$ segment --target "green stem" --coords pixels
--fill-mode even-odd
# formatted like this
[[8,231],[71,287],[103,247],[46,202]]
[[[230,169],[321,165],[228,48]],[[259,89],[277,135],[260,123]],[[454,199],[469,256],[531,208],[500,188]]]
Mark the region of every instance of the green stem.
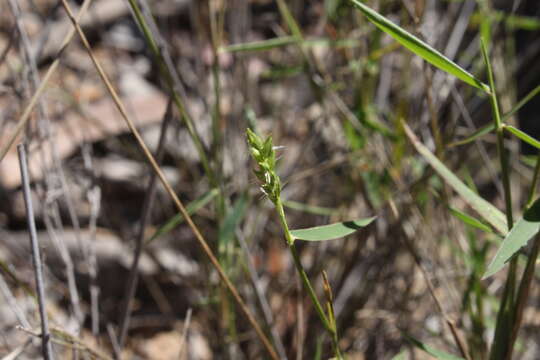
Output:
[[[497,319],[494,339],[490,354],[490,359],[505,359],[512,354],[511,334],[514,322],[514,310],[516,282],[517,262],[517,257],[511,260]],[[499,110],[494,82],[493,73],[486,46],[482,39],[481,44],[483,57],[486,65],[490,88],[490,101],[494,117],[497,137],[497,147],[501,166],[506,212],[507,223],[509,232],[513,226],[512,203],[507,155],[504,146],[504,129]]]
[[294,261],[295,266],[306,289],[324,326],[333,339],[335,332],[330,323],[318,299],[314,289],[302,265],[298,254],[294,245],[294,239],[290,231],[285,217],[283,205],[281,199],[278,197],[275,204],[280,220],[289,249]]

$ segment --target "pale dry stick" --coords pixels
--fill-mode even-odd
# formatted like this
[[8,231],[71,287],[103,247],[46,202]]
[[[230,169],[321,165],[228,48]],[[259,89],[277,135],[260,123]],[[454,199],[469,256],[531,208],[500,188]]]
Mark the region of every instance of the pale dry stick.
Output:
[[[30,79],[25,80],[29,93],[34,92],[39,86],[40,80],[35,57],[30,48],[30,41],[27,33],[22,21],[22,13],[18,3],[14,0],[9,0],[10,9],[15,19],[16,27],[20,37],[22,56],[28,69]],[[55,243],[64,263],[70,296],[70,300],[76,317],[80,324],[83,320],[83,315],[80,307],[80,303],[75,278],[74,266],[69,253],[64,243],[55,236],[55,232],[46,214],[45,218],[47,227],[52,239]],[[60,163],[55,144],[53,142],[49,142],[54,165],[58,172],[58,176],[60,180],[64,193],[68,210],[74,227],[77,239],[80,244],[80,229],[78,221],[68,189],[64,174]],[[39,119],[46,137],[50,139],[50,120],[47,114],[47,110],[44,102],[41,98],[38,102],[38,109]],[[50,173],[44,169],[43,171],[46,175],[48,189],[52,188],[52,183]],[[56,217],[57,228],[63,231],[62,221],[59,216]]]
[[145,156],[150,163],[166,190],[173,200],[176,206],[193,232],[198,242],[230,292],[258,336],[265,348],[273,359],[279,359],[270,342],[240,296],[238,291],[225,273],[207,242],[202,235],[171,186],[146,145],[133,122],[128,116],[124,106],[99,62],[95,57],[84,33],[74,17],[70,7],[66,0],[62,0],[63,6],[70,19],[76,28],[76,30],[94,65],[111,96],[119,112],[125,121],[134,136]]
[[280,359],[285,360],[287,359],[285,348],[275,326],[272,311],[264,292],[260,285],[260,281],[258,277],[256,269],[243,233],[238,229],[236,232],[236,238],[237,238],[245,257],[245,261],[247,266],[248,274],[255,290],[255,294],[262,310],[263,315],[268,326],[274,343]]
[[28,338],[23,344],[14,349],[9,353],[5,355],[0,359],[2,360],[15,360],[19,358],[24,352],[28,346],[32,343],[32,338]]
[[[75,34],[75,28],[73,27],[66,36],[62,45],[52,64],[49,67],[45,75],[24,111],[19,121],[13,134],[9,137],[7,141],[0,151],[0,162],[2,161],[29,120],[34,107],[45,89],[51,77],[56,70],[59,64],[59,60],[61,55],[72,39]],[[76,19],[73,20],[78,24],[78,23],[88,8],[92,0],[85,0],[78,13]]]
[[[138,271],[139,261],[143,251],[144,245],[144,239],[146,228],[154,203],[156,191],[156,175],[153,171],[150,176],[142,206],[142,210],[138,232],[135,244],[134,254],[127,281],[124,301],[119,320],[119,331],[118,344],[121,351],[125,342],[130,321],[132,303],[138,283]],[[170,99],[162,122],[155,158],[159,164],[163,157],[165,146],[165,142],[168,126],[172,117],[172,104]]]
[[121,351],[118,340],[118,336],[117,336],[113,326],[110,322],[106,326],[107,331],[112,347],[115,360],[116,359],[120,359],[121,357]]
[[33,265],[35,274],[39,310],[41,319],[42,339],[42,353],[45,360],[52,360],[54,358],[50,341],[50,336],[45,305],[45,294],[41,259],[39,246],[38,242],[31,195],[29,175],[28,174],[28,163],[26,155],[25,144],[19,144],[17,147],[19,160],[24,199],[26,207],[26,212],[31,244]]
[[65,266],[65,274],[67,278],[71,304],[76,318],[80,326],[84,318],[84,316],[80,307],[80,303],[76,283],[74,265],[71,257],[64,241],[60,239],[57,235],[49,215],[45,213],[44,220],[46,229],[49,237],[55,246]]
[[[91,240],[84,243],[81,247],[87,264],[90,281],[91,313],[92,333],[96,336],[99,331],[99,295],[100,289],[97,280],[98,267],[95,250],[97,227],[97,222],[100,210],[101,200],[101,190],[99,186],[95,184],[93,178],[89,187],[86,191],[86,196],[90,205],[90,214],[88,227],[89,231],[89,236]],[[87,143],[82,146],[82,152],[84,167],[89,173],[92,173],[92,165],[91,148]]]
[[16,300],[9,287],[4,279],[3,275],[0,272],[0,291],[3,295],[8,305],[14,314],[21,325],[25,327],[31,327],[24,313],[18,304]]
[[190,326],[192,313],[192,309],[190,307],[187,311],[184,323],[180,344],[180,349],[178,355],[178,359],[182,359],[182,356],[186,347],[188,331]]

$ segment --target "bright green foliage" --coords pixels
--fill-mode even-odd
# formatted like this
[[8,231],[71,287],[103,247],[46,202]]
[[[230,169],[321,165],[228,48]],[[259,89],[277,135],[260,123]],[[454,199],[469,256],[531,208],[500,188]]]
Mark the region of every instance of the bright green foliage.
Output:
[[486,278],[494,274],[504,267],[504,264],[514,256],[531,238],[537,234],[540,229],[540,199],[537,199],[530,208],[525,211],[523,218],[519,220],[505,238],[483,277]]
[[351,0],[354,5],[373,23],[380,29],[392,37],[401,44],[414,53],[438,68],[487,93],[490,93],[490,88],[451,60],[429,45],[390,21],[358,0]]
[[336,239],[346,236],[356,231],[362,227],[369,225],[376,217],[370,217],[372,218],[358,219],[360,220],[342,222],[321,226],[303,229],[291,230],[293,237],[297,239],[309,241],[320,241]]
[[259,136],[249,129],[246,131],[249,148],[253,158],[258,163],[259,168],[253,171],[261,183],[261,189],[275,205],[280,196],[281,189],[280,180],[276,172],[276,157],[272,142],[271,135],[263,141]]

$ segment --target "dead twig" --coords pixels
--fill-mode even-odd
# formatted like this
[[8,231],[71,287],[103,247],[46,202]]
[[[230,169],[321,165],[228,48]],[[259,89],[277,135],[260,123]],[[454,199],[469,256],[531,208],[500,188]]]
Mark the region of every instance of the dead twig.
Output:
[[45,360],[50,360],[54,359],[51,346],[49,329],[45,305],[45,296],[41,257],[38,241],[31,196],[28,169],[28,163],[24,144],[19,144],[17,147],[19,158],[21,177],[23,188],[23,192],[26,209],[27,220],[30,237],[32,253],[32,261],[34,269],[37,291],[38,303],[41,320],[42,338],[42,353]]

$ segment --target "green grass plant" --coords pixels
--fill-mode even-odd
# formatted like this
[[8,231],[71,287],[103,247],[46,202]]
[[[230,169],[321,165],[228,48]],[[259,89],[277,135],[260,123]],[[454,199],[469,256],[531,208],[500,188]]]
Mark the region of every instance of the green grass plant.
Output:
[[247,139],[250,152],[258,167],[254,172],[260,183],[262,191],[274,205],[279,218],[285,239],[297,271],[323,325],[331,338],[334,355],[338,360],[343,358],[339,345],[337,325],[333,310],[331,289],[325,276],[325,284],[327,299],[326,311],[320,302],[313,286],[302,264],[298,253],[294,244],[296,240],[321,241],[334,239],[346,236],[371,223],[375,218],[370,218],[310,228],[308,229],[290,230],[285,215],[283,203],[281,196],[281,181],[277,173],[277,163],[275,151],[271,136],[264,140],[248,128],[247,133]]

